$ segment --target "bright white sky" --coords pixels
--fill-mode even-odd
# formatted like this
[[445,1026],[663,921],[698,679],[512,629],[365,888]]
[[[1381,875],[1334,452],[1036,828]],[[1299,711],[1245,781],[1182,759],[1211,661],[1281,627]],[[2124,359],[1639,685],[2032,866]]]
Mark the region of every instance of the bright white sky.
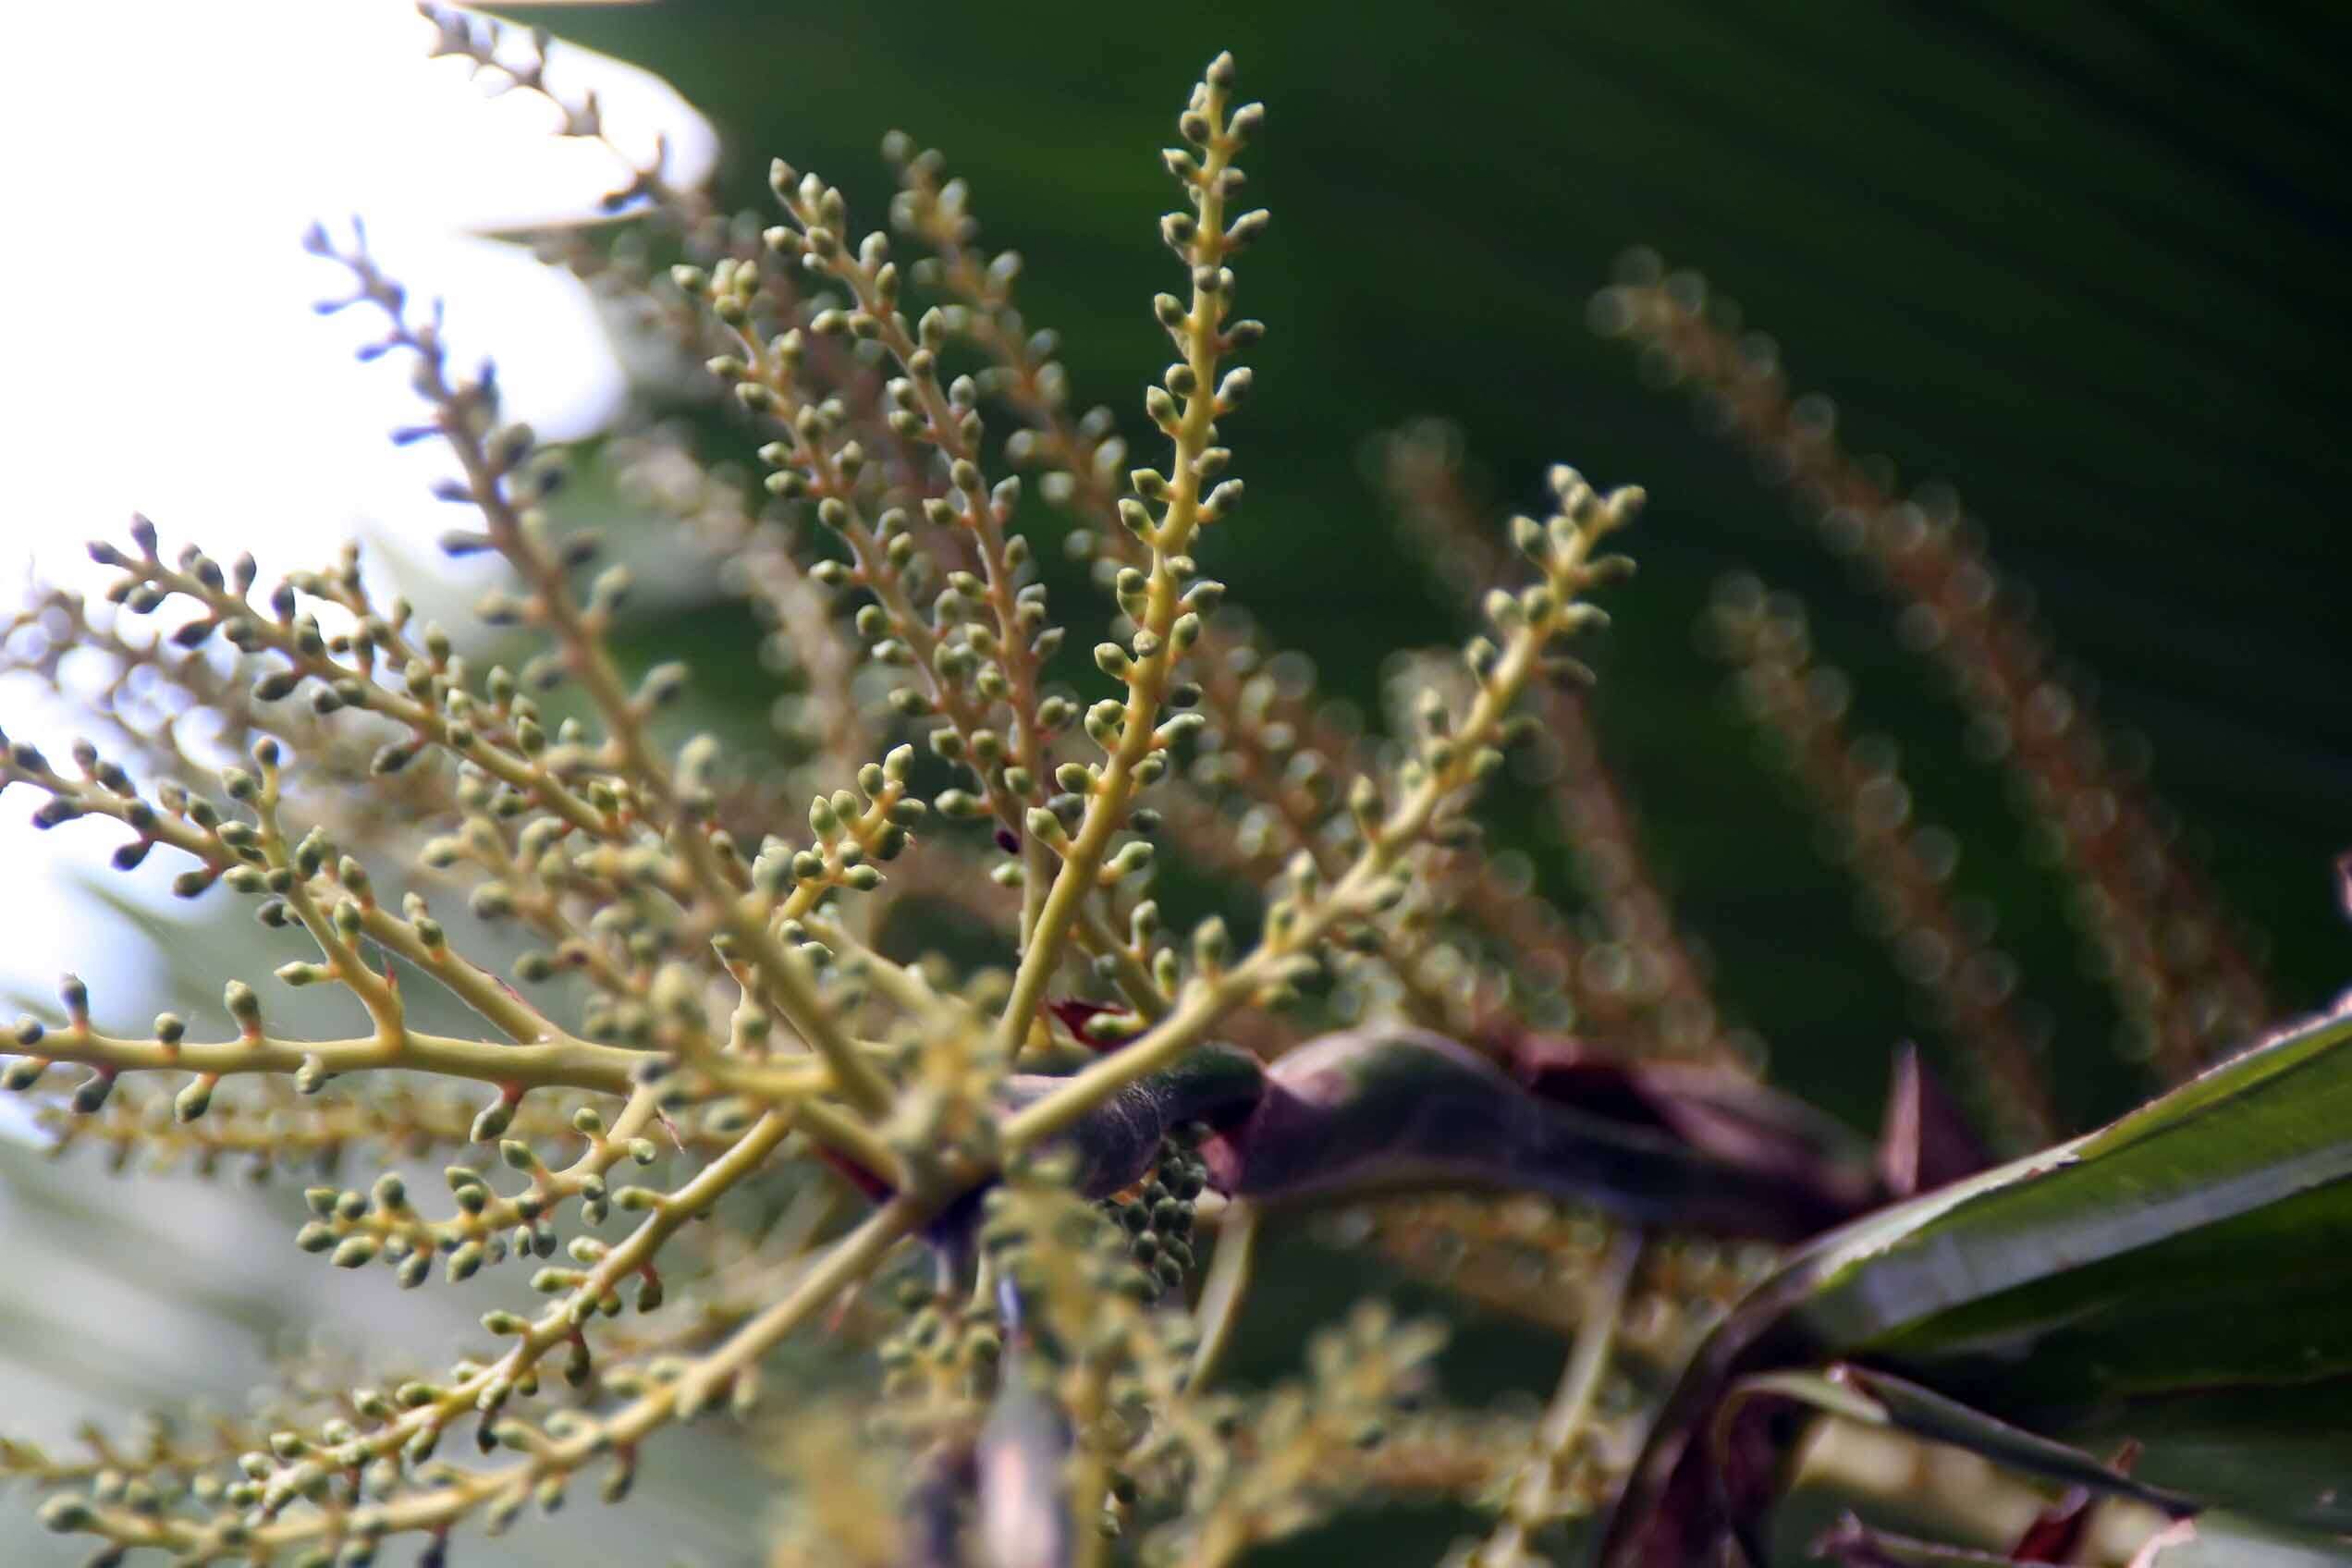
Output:
[[[339,234],[360,214],[380,260],[422,301],[443,295],[457,360],[497,359],[509,412],[557,439],[588,434],[618,410],[622,376],[583,291],[568,278],[472,231],[588,216],[619,178],[608,153],[549,135],[554,111],[526,93],[490,101],[459,62],[425,59],[431,31],[406,0],[243,0],[234,6],[141,0],[129,5],[12,6],[0,66],[0,144],[8,150],[11,219],[0,255],[0,594],[14,599],[26,565],[52,582],[97,582],[82,543],[119,535],[133,508],[157,521],[167,555],[192,537],[224,559],[251,547],[269,581],[288,567],[324,564],[344,538],[406,539],[417,559],[452,515],[423,490],[446,461],[431,445],[396,452],[385,433],[415,418],[404,364],[349,357],[373,326],[370,311],[321,319],[310,304],[339,292],[340,270],[302,252],[299,237],[314,217]],[[43,996],[69,962],[93,981],[137,982],[141,960],[104,937],[79,884],[120,835],[89,824],[38,835],[24,823],[36,799],[17,790],[0,799],[0,995]],[[558,44],[549,78],[562,91],[595,87],[615,136],[644,149],[667,130],[675,178],[697,179],[716,156],[712,131],[665,83],[631,67]],[[71,720],[22,685],[0,682],[0,728],[61,750]],[[174,871],[161,853],[133,882],[151,897]]]

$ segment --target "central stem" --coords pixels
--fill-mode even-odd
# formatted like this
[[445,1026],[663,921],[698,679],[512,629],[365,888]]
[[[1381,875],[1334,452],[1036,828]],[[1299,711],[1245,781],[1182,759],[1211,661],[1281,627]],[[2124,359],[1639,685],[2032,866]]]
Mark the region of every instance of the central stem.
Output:
[[1194,274],[1190,307],[1182,322],[1182,349],[1190,382],[1176,430],[1163,515],[1145,536],[1151,554],[1145,602],[1136,632],[1137,656],[1126,671],[1127,697],[1115,742],[1024,948],[994,1044],[1009,1060],[1029,1032],[1084,900],[1094,890],[1112,839],[1127,820],[1137,790],[1136,769],[1160,743],[1155,729],[1180,652],[1170,633],[1182,609],[1181,587],[1171,560],[1189,549],[1201,523],[1201,459],[1213,439],[1219,406],[1217,374],[1227,294],[1224,176],[1240,143],[1224,124],[1224,89],[1212,80],[1200,104],[1209,130],[1197,178],[1196,226],[1185,251]]

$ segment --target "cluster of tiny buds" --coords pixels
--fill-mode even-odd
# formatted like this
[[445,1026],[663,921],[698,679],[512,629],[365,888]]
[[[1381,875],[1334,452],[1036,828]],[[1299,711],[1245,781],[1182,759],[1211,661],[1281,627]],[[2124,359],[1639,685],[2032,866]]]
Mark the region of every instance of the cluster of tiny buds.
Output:
[[1207,1170],[1196,1152],[1202,1132],[1188,1128],[1164,1140],[1152,1176],[1133,1194],[1106,1199],[1104,1206],[1128,1238],[1129,1254],[1163,1292],[1178,1289],[1194,1263],[1194,1203],[1207,1185]]
[[[1106,1534],[1194,1483],[1231,1488],[1245,1536],[1322,1507],[1218,1471],[1244,1401],[1195,1384],[1222,1341],[1184,1304],[1204,1254],[1205,1130],[1191,1124],[1102,1165],[1139,1178],[1111,1197],[1076,1185],[1077,1153],[1238,1011],[1324,998],[1330,947],[1392,965],[1400,932],[1439,969],[1476,960],[1412,930],[1415,876],[1476,843],[1466,799],[1527,723],[1509,714],[1532,679],[1588,679],[1560,644],[1602,617],[1582,601],[1630,565],[1592,552],[1641,502],[1555,470],[1552,516],[1511,524],[1535,581],[1488,598],[1484,631],[1415,701],[1391,753],[1329,739],[1305,711],[1311,686],[1212,625],[1227,589],[1201,570],[1202,532],[1235,517],[1245,495],[1224,429],[1250,398],[1262,323],[1237,314],[1236,258],[1269,232],[1235,161],[1263,128],[1220,55],[1194,90],[1163,160],[1185,198],[1159,225],[1188,286],[1152,302],[1173,353],[1142,399],[1166,456],[1133,464],[1107,410],[1066,419],[1057,342],[1011,310],[1018,254],[974,259],[966,189],[904,137],[885,147],[902,178],[891,221],[937,253],[902,263],[886,233],[857,233],[841,190],[778,161],[770,181],[784,221],[733,225],[643,168],[628,190],[675,218],[685,259],[650,290],[758,435],[771,516],[744,502],[725,524],[812,602],[837,594],[889,716],[847,727],[799,830],[760,832],[780,790],[743,786],[715,738],[650,739],[692,682],[677,662],[623,679],[610,634],[629,604],[631,574],[555,521],[561,461],[503,411],[496,373],[454,366],[437,307],[419,312],[366,251],[313,228],[307,245],[384,325],[361,356],[402,355],[427,411],[393,439],[441,442],[453,466],[433,493],[473,515],[439,541],[449,556],[496,555],[513,576],[476,606],[490,627],[528,629],[539,651],[511,666],[471,663],[448,631],[369,592],[356,554],[267,585],[251,557],[166,556],[150,521],[92,547],[123,618],[163,616],[177,685],[236,720],[215,791],[169,737],[119,762],[77,743],[68,768],[0,735],[0,780],[42,793],[42,826],[99,816],[128,831],[115,863],[132,870],[158,845],[190,861],[177,892],[228,887],[269,931],[311,941],[276,980],[338,992],[368,1015],[356,1038],[296,1040],[272,1028],[252,983],[222,989],[234,1038],[209,1040],[172,1011],[125,1038],[99,1033],[79,980],[61,986],[64,1023],[19,1023],[0,1084],[23,1090],[72,1065],[71,1110],[191,1149],[295,1133],[320,1164],[294,1243],[344,1270],[382,1263],[402,1288],[522,1262],[540,1306],[481,1316],[496,1353],[332,1397],[334,1410],[275,1427],[183,1501],[146,1478],[49,1504],[49,1525],[181,1555],[364,1568],[389,1534],[423,1533],[428,1563],[469,1515],[496,1533],[530,1501],[553,1510],[589,1458],[611,1461],[608,1498],[630,1486],[638,1438],[722,1396],[747,1413],[766,1352],[809,1318],[851,1305],[902,1243],[920,1238],[937,1267],[878,1348],[885,1401],[872,1428],[910,1446],[993,1423],[1008,1403],[1096,1380],[1101,1417],[1054,1439],[1097,1476]],[[1308,802],[1266,830],[1264,931],[1254,944],[1214,916],[1172,934],[1148,885],[1174,792],[1145,798],[1190,757],[1201,779],[1257,769]],[[1419,1389],[1438,1335],[1368,1308],[1310,1343],[1310,1377],[1270,1401],[1268,1452],[1317,1468],[1379,1449]],[[1024,893],[1013,973],[885,958],[883,879],[931,816],[995,826],[993,876]],[[1032,494],[1067,501],[1083,483],[1109,619],[1083,695],[1044,684],[1064,643],[1019,519]],[[502,50],[496,31],[430,4],[435,52],[564,107],[561,135],[603,140],[604,110],[549,90],[545,39]],[[790,1169],[820,1198],[779,1284],[770,1236],[717,1224],[710,1247],[662,1251],[684,1223],[760,1207],[753,1187]],[[384,1071],[454,1084],[429,1117],[400,1118]],[[521,1455],[511,1469],[463,1471],[434,1456],[465,1419],[480,1450]],[[677,1329],[600,1323],[687,1292],[706,1309]],[[500,945],[495,971],[433,912],[457,903]],[[811,1152],[876,1207],[827,1241],[840,1195]],[[442,1002],[476,1014],[484,1038],[427,1033]],[[1208,1093],[1264,1069],[1218,1047]],[[1086,964],[1117,1002],[1053,999]],[[526,1414],[557,1373],[590,1404]],[[354,1148],[399,1167],[345,1185]],[[173,1128],[136,1075],[169,1074]],[[989,473],[999,454],[1013,467],[1061,466],[1041,483]],[[676,1149],[692,1170],[622,1180]],[[987,421],[1005,410],[1033,425],[998,442]],[[446,1158],[439,1199],[414,1174]],[[1373,1473],[1349,1459],[1331,1496]]]
[[[1058,693],[1033,694],[1035,668],[1058,653],[1063,632],[1047,622],[1044,585],[1029,579],[1033,564],[1025,537],[1008,533],[1021,502],[1021,481],[1010,477],[990,485],[974,458],[981,435],[978,385],[967,374],[939,385],[937,358],[950,334],[947,314],[934,307],[911,329],[901,315],[819,310],[807,330],[883,337],[908,372],[888,384],[892,434],[928,441],[941,451],[945,492],[900,505],[880,481],[864,440],[843,434],[849,412],[838,398],[806,394],[797,374],[806,349],[802,327],[778,333],[753,359],[722,355],[710,362],[752,411],[781,423],[789,435],[760,448],[772,494],[815,503],[814,515],[851,557],[822,557],[808,571],[820,586],[864,596],[851,619],[874,664],[903,675],[888,698],[901,718],[938,720],[926,738],[934,753],[970,771],[979,791],[953,786],[936,796],[934,805],[950,820],[1009,814],[1012,802],[1039,799],[1043,782],[1023,758],[1077,717],[1075,704]],[[876,302],[897,299],[897,275],[886,259],[887,239],[874,235],[852,260],[831,242],[824,221],[839,205],[839,192],[785,172],[778,178],[788,206],[811,227],[776,229],[770,245],[795,249],[811,270],[830,275],[837,264]],[[681,267],[675,280],[730,325],[748,331],[757,287],[756,268],[724,261],[709,273]],[[978,532],[996,552],[986,576],[961,569],[940,570],[920,533],[923,528]]]
[[[1557,465],[1549,477],[1558,508],[1544,522],[1523,515],[1510,520],[1511,541],[1538,569],[1539,580],[1517,591],[1499,586],[1489,591],[1481,606],[1494,634],[1475,636],[1463,646],[1464,662],[1483,689],[1491,689],[1514,646],[1550,680],[1581,686],[1594,680],[1589,668],[1553,645],[1582,630],[1607,624],[1607,614],[1581,597],[1592,588],[1630,576],[1634,565],[1627,556],[1592,556],[1594,543],[1634,521],[1645,498],[1643,491],[1628,486],[1600,496],[1574,469]],[[1528,732],[1536,721],[1525,714],[1501,720],[1464,749],[1458,718],[1434,685],[1415,703],[1416,749],[1400,770],[1400,784],[1409,791],[1427,779],[1462,773],[1473,780],[1490,774],[1502,762],[1502,749]],[[1362,778],[1350,789],[1349,809],[1370,838],[1384,832],[1378,817],[1380,802],[1369,778]],[[1465,842],[1476,828],[1465,818],[1438,824],[1438,842]]]

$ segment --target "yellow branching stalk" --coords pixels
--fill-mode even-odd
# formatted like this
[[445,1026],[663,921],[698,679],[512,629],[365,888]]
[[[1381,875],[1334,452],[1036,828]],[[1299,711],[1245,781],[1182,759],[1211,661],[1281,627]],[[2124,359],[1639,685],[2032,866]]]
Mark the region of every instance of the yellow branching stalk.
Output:
[[[1636,1028],[1671,1054],[1708,1057],[1735,1056],[1701,963],[1672,919],[1671,900],[1655,881],[1625,791],[1603,763],[1586,696],[1574,686],[1553,685],[1540,694],[1542,730],[1550,750],[1550,783],[1554,812],[1597,912],[1603,942],[1570,945],[1542,937],[1551,913],[1530,892],[1508,887],[1484,866],[1469,867],[1458,907],[1525,959],[1553,950],[1581,1015],[1606,1028]],[[1502,545],[1464,488],[1458,433],[1425,423],[1392,435],[1381,447],[1383,478],[1403,521],[1459,595],[1472,600],[1502,571]]]
[[[631,582],[548,507],[560,460],[502,414],[494,374],[468,374],[358,239],[311,239],[385,325],[377,353],[406,357],[426,416],[398,439],[438,442],[454,470],[438,493],[473,515],[443,547],[503,557],[513,583],[484,597],[483,617],[538,641],[521,666],[477,666],[453,635],[367,591],[355,553],[271,587],[191,546],[169,557],[146,521],[92,555],[118,573],[108,611],[53,592],[9,623],[7,668],[53,684],[74,649],[113,666],[95,701],[113,758],[87,741],[64,764],[9,741],[0,780],[42,796],[41,823],[110,818],[128,835],[117,864],[177,854],[184,897],[224,888],[313,952],[278,964],[276,981],[348,996],[361,1027],[338,1039],[275,1032],[260,988],[228,982],[227,1035],[163,1014],[146,1034],[102,1028],[79,981],[64,986],[64,1018],[17,1024],[7,1084],[43,1096],[68,1065],[87,1070],[49,1124],[117,1160],[332,1164],[357,1152],[457,1154],[440,1201],[389,1170],[362,1189],[314,1186],[298,1243],[346,1268],[387,1264],[405,1286],[531,1258],[543,1309],[484,1315],[494,1348],[434,1377],[354,1390],[336,1416],[272,1432],[239,1454],[154,1448],[139,1486],[52,1498],[47,1523],[188,1561],[363,1561],[386,1535],[422,1533],[435,1560],[469,1516],[495,1530],[593,1467],[624,1491],[642,1439],[717,1404],[753,1407],[766,1351],[818,1314],[841,1309],[919,1231],[945,1270],[894,1362],[900,1439],[921,1446],[937,1528],[1058,1541],[1097,1562],[1104,1536],[1004,1515],[1000,1488],[958,1488],[1019,1424],[984,1413],[1029,1380],[1072,1433],[1069,1469],[1031,1470],[1081,1525],[1198,1513],[1169,1536],[1211,1555],[1294,1527],[1320,1509],[1225,1457],[1234,1397],[1194,1389],[1246,1305],[1247,1207],[1236,1210],[1206,1317],[1144,1302],[1189,1278],[1198,1162],[1162,1152],[1107,1219],[1068,1191],[1067,1161],[1033,1159],[1128,1096],[1359,951],[1386,962],[1422,1017],[1457,1023],[1400,907],[1414,879],[1474,859],[1464,805],[1516,732],[1512,708],[1591,616],[1581,595],[1623,569],[1593,549],[1639,502],[1556,473],[1557,517],[1523,544],[1535,582],[1496,589],[1459,705],[1427,705],[1394,773],[1302,708],[1268,707],[1193,551],[1240,503],[1226,441],[1251,386],[1232,263],[1268,221],[1236,206],[1237,160],[1264,119],[1221,56],[1195,90],[1166,161],[1187,200],[1161,227],[1187,284],[1154,305],[1175,355],[1144,401],[1168,455],[1121,483],[1103,426],[1061,416],[1059,372],[1012,328],[1008,266],[973,260],[958,193],[904,145],[900,227],[937,253],[903,271],[882,235],[853,241],[839,191],[778,164],[773,183],[785,217],[752,241],[655,164],[631,166],[615,203],[649,209],[689,255],[668,275],[550,241],[555,258],[643,298],[643,318],[700,358],[762,432],[770,494],[817,533],[735,501],[678,447],[624,448],[638,493],[733,560],[804,675],[819,784],[802,837],[727,778],[715,741],[669,735],[682,667],[626,676],[607,643]],[[1264,936],[1239,949],[1215,921],[1179,941],[1134,895],[1203,719],[1280,826]],[[973,817],[994,823],[997,880],[1020,890],[1005,972],[964,981],[876,945],[888,866]],[[1060,643],[1021,531],[1022,484],[988,472],[1004,460],[1062,464],[1039,488],[1114,533],[1115,636],[1094,651],[1111,696],[1074,700],[1047,673]],[[1339,1422],[1355,1455],[1393,1385],[1331,1365],[1266,1408],[1280,1475],[1323,1467]],[[549,89],[544,38],[521,55],[459,15],[433,11],[442,53],[562,108],[561,134],[606,142],[601,109]],[[1341,1487],[1492,1473],[1440,1420]],[[808,1218],[729,1246],[684,1245],[681,1226],[780,1182]],[[1116,1051],[1093,1057],[1063,1035],[1057,988],[1108,983]],[[141,704],[157,680],[215,717],[228,769]],[[994,1252],[962,1250],[953,1218],[1011,1162],[1024,1175],[989,1198]],[[478,1038],[413,1023],[415,987],[441,990],[481,1021]],[[434,916],[441,897],[533,945],[489,951]],[[1364,1317],[1354,1333],[1401,1376],[1429,1346]],[[605,1327],[617,1312],[658,1310],[675,1288],[694,1305],[672,1329]],[[909,729],[964,782],[917,794]],[[839,595],[886,690],[862,682],[828,602]],[[436,1455],[459,1427],[509,1461],[474,1469]],[[11,1469],[61,1487],[85,1474],[10,1448]],[[944,367],[971,340],[999,358],[987,384]],[[879,1206],[843,1231],[838,1172]],[[589,1399],[579,1410],[540,1405],[554,1369]],[[1060,1371],[1001,1378],[994,1344]],[[995,392],[1023,428],[998,442],[982,410]],[[933,873],[931,897],[973,902]]]

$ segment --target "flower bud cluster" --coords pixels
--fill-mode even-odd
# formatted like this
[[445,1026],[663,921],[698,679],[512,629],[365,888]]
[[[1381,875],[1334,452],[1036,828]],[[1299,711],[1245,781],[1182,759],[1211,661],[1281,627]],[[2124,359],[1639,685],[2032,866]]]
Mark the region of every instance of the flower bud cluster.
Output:
[[[1016,252],[979,253],[967,189],[902,137],[891,233],[859,231],[839,187],[778,162],[771,212],[742,222],[635,160],[610,205],[654,218],[595,263],[581,238],[548,244],[699,362],[766,472],[739,487],[675,441],[624,436],[625,493],[684,520],[764,618],[764,653],[790,668],[797,773],[790,793],[704,729],[708,692],[684,662],[623,659],[637,585],[561,491],[567,459],[506,410],[496,369],[461,363],[442,327],[351,232],[304,239],[381,332],[360,354],[404,365],[421,411],[391,437],[443,458],[444,553],[499,569],[473,632],[381,594],[356,548],[268,582],[252,558],[170,546],[146,518],[90,551],[113,578],[92,599],[48,592],[0,628],[0,672],[63,687],[75,651],[104,655],[100,733],[60,757],[0,735],[0,788],[32,794],[37,824],[112,823],[125,875],[165,863],[183,898],[246,900],[268,952],[208,1002],[116,1031],[77,980],[5,1035],[0,1084],[29,1095],[60,1144],[133,1162],[310,1171],[296,1247],[366,1280],[499,1292],[498,1264],[521,1263],[531,1297],[495,1297],[438,1373],[355,1376],[219,1453],[71,1473],[0,1447],[0,1472],[40,1476],[50,1526],[190,1562],[364,1564],[402,1534],[440,1562],[454,1530],[557,1508],[592,1468],[611,1500],[631,1486],[640,1444],[704,1415],[754,1415],[780,1340],[819,1320],[878,1369],[861,1433],[908,1463],[910,1508],[955,1533],[1219,1542],[1211,1561],[1304,1525],[1366,1488],[1498,1471],[1467,1419],[1415,1416],[1436,1336],[1369,1308],[1314,1342],[1306,1378],[1256,1394],[1208,1387],[1249,1279],[1255,1202],[1211,1191],[1243,1166],[1279,1079],[1228,1040],[1282,1050],[1289,1027],[1255,1015],[1348,1006],[1330,976],[1378,972],[1416,1015],[1458,1024],[1473,1013],[1421,885],[1485,863],[1467,802],[1525,726],[1515,708],[1536,684],[1583,678],[1564,643],[1600,618],[1583,599],[1623,567],[1592,549],[1637,507],[1564,471],[1457,669],[1414,696],[1393,743],[1369,742],[1232,619],[1200,553],[1243,508],[1233,447],[1265,327],[1238,310],[1240,259],[1273,233],[1237,162],[1265,127],[1220,55],[1194,90],[1162,160],[1183,197],[1158,227],[1182,275],[1151,307],[1171,352],[1141,398],[1148,455],[1104,411],[1073,416],[1058,340],[1019,320]],[[615,152],[605,106],[550,81],[550,41],[427,4],[435,55],[557,106],[557,134]],[[1071,646],[1024,528],[1041,504],[1082,514],[1107,602],[1099,628]],[[1172,840],[1260,891],[1261,920],[1173,925],[1151,885]],[[914,1247],[928,1255],[891,1318],[860,1292]],[[280,986],[344,1010],[351,1026],[300,1038]],[[1346,1151],[1370,1087],[1313,1115],[1315,1136]],[[977,922],[924,952],[941,908]]]

